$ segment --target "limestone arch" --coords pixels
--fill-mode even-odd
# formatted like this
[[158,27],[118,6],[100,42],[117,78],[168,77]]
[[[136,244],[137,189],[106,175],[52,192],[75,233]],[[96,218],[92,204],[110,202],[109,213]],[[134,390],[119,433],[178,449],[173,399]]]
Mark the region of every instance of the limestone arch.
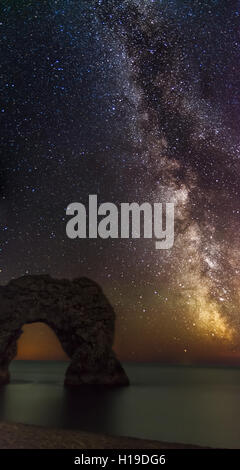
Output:
[[129,381],[120,363],[112,350],[114,336],[115,314],[113,309],[98,284],[87,278],[79,278],[72,281],[61,279],[53,279],[49,276],[41,275],[37,276],[24,276],[10,282],[5,286],[0,286],[0,384],[7,384],[10,379],[8,367],[10,363],[16,355],[17,341],[21,334],[23,325],[28,323],[41,322],[45,323],[54,331],[64,350],[70,359],[70,364],[66,372],[65,381],[65,386],[78,386],[83,384],[116,385],[128,385]]

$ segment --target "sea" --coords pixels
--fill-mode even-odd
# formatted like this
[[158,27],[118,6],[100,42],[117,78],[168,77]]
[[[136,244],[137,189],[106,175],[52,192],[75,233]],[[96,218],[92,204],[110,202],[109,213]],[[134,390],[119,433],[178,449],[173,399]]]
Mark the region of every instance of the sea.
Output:
[[132,384],[128,387],[107,389],[108,388],[83,386],[77,389],[68,389],[63,387],[64,376],[68,363],[59,361],[13,361],[10,368],[11,384],[0,387],[0,420],[4,421],[24,423],[49,427],[84,430],[119,436],[128,436],[147,439],[222,448],[240,448],[240,369],[236,368],[177,366],[165,366],[158,364],[126,363],[124,366]]

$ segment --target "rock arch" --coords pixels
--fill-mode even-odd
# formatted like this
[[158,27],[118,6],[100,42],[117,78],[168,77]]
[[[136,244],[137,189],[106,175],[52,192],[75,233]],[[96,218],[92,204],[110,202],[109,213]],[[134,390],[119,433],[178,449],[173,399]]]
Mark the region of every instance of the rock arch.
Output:
[[72,281],[66,280],[53,279],[47,275],[24,276],[10,282],[5,286],[0,286],[0,384],[7,384],[10,379],[8,368],[17,351],[17,341],[21,334],[23,325],[28,323],[41,322],[46,323],[56,334],[64,350],[71,360],[65,376],[65,385],[74,386],[85,384],[116,385],[114,386],[128,385],[129,381],[122,367],[112,349],[114,336],[115,314],[113,309],[98,284],[87,278],[79,278]]

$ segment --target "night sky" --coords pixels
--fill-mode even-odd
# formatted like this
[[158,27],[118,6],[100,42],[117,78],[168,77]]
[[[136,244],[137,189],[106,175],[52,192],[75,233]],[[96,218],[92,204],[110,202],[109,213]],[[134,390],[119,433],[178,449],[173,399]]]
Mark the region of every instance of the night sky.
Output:
[[[0,136],[1,140],[0,185],[0,284],[22,275],[48,273],[57,278],[90,277],[101,284],[117,312],[116,350],[122,359],[189,363],[196,362],[240,364],[240,284],[239,277],[240,181],[240,132],[240,42],[239,33],[240,1],[223,0],[193,1],[167,0],[62,0],[52,1],[2,0],[0,8],[1,76]],[[69,240],[66,235],[66,208],[72,201],[87,204],[89,194],[97,194],[100,202],[139,202],[174,202],[176,206],[176,230],[174,248],[166,251],[156,250],[152,240]],[[33,342],[47,332],[38,325],[30,336]]]

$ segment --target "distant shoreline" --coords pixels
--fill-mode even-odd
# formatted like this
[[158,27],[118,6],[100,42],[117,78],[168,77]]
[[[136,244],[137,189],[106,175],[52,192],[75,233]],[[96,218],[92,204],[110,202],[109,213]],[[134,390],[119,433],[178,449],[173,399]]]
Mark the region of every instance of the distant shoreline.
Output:
[[99,434],[82,431],[59,429],[53,429],[37,426],[5,422],[0,422],[0,449],[199,449],[202,447],[190,445],[160,442],[158,441],[124,437],[109,436],[105,434]]
[[[121,363],[125,366],[137,366],[141,367],[143,365],[169,368],[173,367],[187,368],[192,369],[190,368],[224,369],[228,368],[233,370],[240,369],[240,362],[233,363],[227,362],[218,363],[210,362],[205,362],[207,363],[202,362],[184,363],[179,362],[179,363],[172,362],[150,361],[144,361],[125,360],[120,357]],[[26,358],[20,358],[16,357],[11,361],[10,365],[15,362],[26,362],[51,363],[65,363],[69,365],[70,359],[58,358],[50,359],[38,358],[40,359],[32,358],[34,359]]]

